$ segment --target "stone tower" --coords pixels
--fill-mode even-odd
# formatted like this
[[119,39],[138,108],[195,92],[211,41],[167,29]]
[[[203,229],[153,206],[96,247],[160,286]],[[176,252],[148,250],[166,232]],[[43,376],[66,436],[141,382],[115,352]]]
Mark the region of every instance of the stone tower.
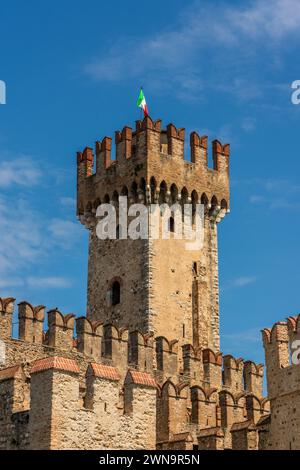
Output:
[[[190,136],[190,160],[184,160],[185,130],[170,124],[165,129],[161,129],[161,121],[147,117],[142,121],[137,121],[135,132],[129,126],[115,133],[116,150],[112,151],[112,140],[109,136],[96,143],[95,155],[90,147],[77,154],[77,213],[80,220],[90,231],[89,249],[87,315],[90,320],[104,322],[113,322],[122,327],[137,329],[160,336],[177,338],[181,344],[190,343],[194,345],[219,351],[219,308],[217,224],[229,210],[229,145],[223,145],[217,140],[212,142],[213,168],[208,168],[207,137],[192,132]],[[186,240],[176,240],[171,232],[169,240],[132,239],[100,240],[96,234],[96,209],[102,203],[112,203],[117,208],[119,195],[128,196],[128,206],[136,202],[151,203],[201,203],[205,206],[204,245],[201,250],[193,251],[186,250]]]

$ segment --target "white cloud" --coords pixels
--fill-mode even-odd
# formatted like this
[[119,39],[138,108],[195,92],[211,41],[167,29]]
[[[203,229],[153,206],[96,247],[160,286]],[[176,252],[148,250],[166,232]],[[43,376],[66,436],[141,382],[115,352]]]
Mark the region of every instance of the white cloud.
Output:
[[40,277],[30,276],[22,278],[14,277],[8,277],[6,278],[2,276],[0,279],[0,289],[9,289],[13,288],[26,287],[35,289],[43,289],[52,288],[56,289],[61,288],[68,288],[72,286],[72,282],[70,279],[63,277]]
[[242,119],[241,123],[241,127],[244,131],[248,132],[251,132],[255,130],[256,126],[256,121],[255,119],[250,117],[245,117],[247,118]]
[[256,282],[257,278],[256,276],[240,276],[242,277],[238,277],[232,281],[231,280],[231,285],[234,287],[243,287],[245,286],[253,283]]
[[82,236],[80,225],[68,220],[60,219],[56,218],[48,220],[43,212],[38,210],[33,209],[27,200],[23,199],[18,195],[12,200],[8,197],[0,196],[0,220],[1,232],[0,255],[0,275],[2,280],[2,284],[13,284],[11,276],[18,272],[22,272],[22,279],[27,276],[28,271],[34,266],[42,266],[46,259],[53,253],[54,248],[59,256],[59,250],[71,249],[74,245]]
[[220,290],[223,292],[229,290],[238,288],[242,288],[254,283],[258,280],[257,276],[239,276],[229,281],[222,286]]
[[257,204],[262,203],[266,201],[266,198],[260,195],[251,195],[250,198],[250,202],[254,204]]
[[67,288],[71,287],[72,283],[71,280],[63,277],[28,277],[26,283],[27,281],[28,286],[34,288]]
[[14,271],[34,261],[43,254],[43,242],[41,229],[37,214],[32,211],[25,202],[16,197],[14,203],[8,198],[1,197],[0,202],[0,220],[1,232],[0,255],[0,274]]
[[227,334],[223,334],[223,339],[232,340],[232,341],[241,342],[247,341],[250,342],[259,342],[261,341],[260,332],[261,328],[251,328],[251,329],[234,333]]
[[74,198],[70,197],[61,197],[60,201],[62,205],[63,206],[69,208],[73,208],[75,209],[76,204],[76,200]]
[[287,35],[299,32],[300,12],[300,5],[298,0],[257,0],[249,7],[242,10],[231,11],[231,22],[235,27],[249,37],[258,38],[265,36],[273,40],[277,40]]
[[78,222],[73,222],[69,220],[60,219],[54,218],[49,222],[48,229],[51,235],[53,243],[58,244],[64,247],[70,247],[79,237],[81,233],[80,226]]
[[[29,289],[50,289],[67,288],[71,286],[72,282],[68,277],[57,275],[51,264],[51,258],[54,252],[58,260],[62,254],[66,257],[66,251],[74,248],[82,236],[82,231],[79,223],[75,223],[67,218],[54,218],[47,215],[51,202],[50,198],[54,197],[55,191],[51,193],[47,187],[47,180],[43,185],[45,195],[40,193],[37,199],[31,190],[32,186],[39,184],[42,180],[42,175],[40,163],[28,157],[14,157],[5,152],[6,157],[0,164],[0,225],[1,229],[0,258],[0,295],[11,295],[11,292]],[[75,203],[74,199],[66,196],[61,198],[61,204],[65,207],[72,207]],[[55,176],[55,169],[48,167],[47,175]],[[46,209],[42,203],[43,199],[47,194]],[[36,189],[42,192],[42,187]]]
[[[110,49],[103,52],[103,56],[94,58],[85,66],[85,73],[98,81],[117,81],[135,77],[143,78],[143,83],[148,82],[151,89],[164,94],[170,90],[180,99],[203,99],[207,90],[232,94],[240,100],[254,100],[262,97],[270,87],[270,83],[264,83],[258,77],[250,78],[249,70],[252,74],[252,63],[257,62],[266,67],[272,64],[277,67],[281,67],[280,52],[280,41],[300,33],[299,27],[300,17],[300,2],[296,0],[256,0],[228,6],[206,0],[207,1],[197,1],[189,8],[184,7],[174,27],[145,38],[129,37],[119,39]],[[267,53],[268,61],[264,60]]]
[[276,210],[278,209],[295,210],[299,211],[300,207],[299,197],[300,189],[300,185],[292,181],[273,178],[265,179],[256,178],[246,181],[241,181],[238,183],[255,188],[255,194],[250,195],[249,200],[251,204],[263,205],[264,209]]
[[7,188],[16,185],[30,187],[35,185],[39,183],[42,174],[40,169],[38,163],[31,158],[26,156],[22,156],[15,158],[7,158],[0,163],[0,188]]
[[1,277],[0,280],[0,287],[1,289],[6,288],[19,287],[24,285],[24,280],[20,278],[15,278],[11,277],[5,278]]

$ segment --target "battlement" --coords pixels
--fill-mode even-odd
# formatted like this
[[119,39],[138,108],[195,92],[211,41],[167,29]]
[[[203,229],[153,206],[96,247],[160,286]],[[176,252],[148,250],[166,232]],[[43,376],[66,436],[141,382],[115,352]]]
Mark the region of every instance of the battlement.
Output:
[[[195,431],[222,426],[224,430],[225,446],[231,447],[230,429],[233,423],[251,420],[255,423],[268,413],[267,403],[262,399],[262,366],[214,351],[208,348],[197,348],[188,343],[180,346],[177,339],[170,340],[162,336],[155,337],[138,331],[92,321],[85,317],[76,318],[71,314],[63,315],[57,308],[49,310],[45,318],[45,306],[32,306],[29,302],[18,303],[19,337],[7,336],[11,329],[15,298],[0,299],[1,312],[0,321],[0,338],[5,344],[5,363],[0,371],[0,397],[8,397],[10,405],[2,426],[8,426],[12,419],[20,419],[22,431],[29,439],[28,448],[80,448],[79,436],[84,432],[85,438],[84,448],[93,448],[97,441],[96,422],[108,420],[114,431],[114,437],[107,435],[107,430],[102,430],[108,448],[117,448],[117,438],[123,426],[131,430],[131,436],[136,436],[136,430],[145,419],[151,429],[148,440],[142,442],[142,435],[138,438],[141,448],[146,445],[173,445],[177,438],[191,431],[195,443],[199,437]],[[69,432],[70,421],[75,425],[74,438],[70,439]],[[49,432],[42,437],[41,425],[46,426]],[[62,424],[58,429],[53,424],[57,418]],[[44,420],[38,420],[42,407]],[[48,326],[48,331],[43,331],[44,321]],[[24,418],[28,413],[30,420]],[[135,437],[133,445],[137,448]]]
[[[124,328],[119,328],[112,324],[103,324],[97,321],[92,323],[87,317],[76,317],[72,314],[63,315],[58,309],[49,310],[45,319],[45,306],[34,307],[28,302],[22,302],[18,304],[18,338],[12,337],[12,330],[14,306],[15,299],[11,298],[5,299],[0,297],[0,340],[7,340],[6,349],[9,350],[12,344],[12,354],[19,345],[20,354],[25,353],[26,343],[36,346],[36,355],[51,354],[58,350],[75,357],[79,354],[89,360],[102,361],[107,364],[116,364],[123,372],[130,366],[135,367],[139,370],[153,371],[153,358],[154,338],[137,330],[129,331]],[[157,339],[156,349],[158,357],[162,358],[164,345]],[[44,332],[43,325],[47,319],[48,330]],[[8,361],[13,360],[8,352],[7,357]]]
[[300,352],[300,315],[288,317],[286,322],[278,322],[274,324],[272,328],[266,328],[262,330],[262,335],[265,351],[267,372],[268,392],[270,397],[277,396],[283,393],[289,393],[298,389],[300,390],[298,380],[300,368],[299,364]]
[[288,317],[286,322],[281,321],[276,323],[270,328],[266,328],[262,330],[262,336],[265,352],[268,393],[271,407],[271,416],[267,425],[262,424],[262,431],[266,436],[266,447],[277,450],[296,449],[300,448],[299,430],[300,422],[300,379],[300,315]]
[[[112,138],[107,136],[100,141],[96,141],[95,145],[96,165],[96,172],[100,172],[107,169],[113,164],[120,163],[124,160],[131,158],[147,157],[153,151],[159,154],[168,155],[177,158],[185,159],[184,145],[185,139],[185,128],[177,128],[171,123],[166,126],[166,130],[161,128],[161,120],[154,121],[148,116],[141,120],[136,121],[136,128],[134,132],[131,127],[126,126],[120,131],[115,131],[115,158],[113,158],[112,143]],[[187,161],[194,163],[203,163],[207,164],[208,138],[206,135],[201,136],[193,130],[190,135],[190,157]],[[214,169],[218,171],[228,170],[228,167],[224,168],[220,164],[220,155],[230,157],[230,144],[223,145],[219,140],[212,141],[212,153],[214,165]],[[78,165],[89,162],[94,163],[94,155],[91,147],[86,147],[82,152],[77,152],[77,161]],[[152,132],[157,134],[155,142],[158,148],[151,149],[147,146],[148,140],[143,139],[144,133],[148,133]],[[90,176],[89,170],[86,176]]]
[[[86,317],[76,317],[72,314],[63,315],[57,308],[49,310],[45,318],[45,306],[34,306],[28,302],[23,301],[18,304],[19,333],[17,339],[12,336],[12,327],[15,298],[0,298],[0,340],[6,340],[8,345],[12,342],[21,348],[24,343],[35,345],[40,352],[61,351],[73,357],[79,355],[85,357],[87,361],[103,362],[107,365],[114,365],[124,371],[131,367],[151,373],[156,372],[158,380],[177,377],[181,373],[187,380],[204,384],[210,384],[210,387],[225,388],[234,392],[247,391],[261,396],[261,387],[263,372],[263,366],[249,361],[244,362],[241,358],[236,359],[230,355],[222,356],[222,352],[216,352],[209,348],[196,348],[190,344],[184,344],[180,347],[177,339],[169,340],[162,336],[155,337],[151,334],[146,334],[138,330],[130,330],[119,327],[111,323],[104,324],[98,321],[93,322]],[[44,332],[45,321],[48,326],[48,330]],[[290,320],[290,324],[294,326],[298,324]]]
[[154,203],[163,199],[173,202],[180,201],[183,197],[192,200],[192,195],[203,203],[229,210],[229,163],[230,149],[229,144],[222,145],[217,139],[212,142],[212,150],[213,168],[208,168],[208,136],[199,136],[194,130],[190,136],[190,159],[185,161],[185,129],[176,127],[172,124],[167,125],[166,129],[162,129],[160,120],[154,121],[149,117],[145,117],[143,121],[137,121],[135,131],[126,125],[122,131],[115,131],[115,153],[112,148],[112,138],[106,136],[95,144],[95,154],[91,147],[87,147],[81,152],[77,152],[77,214],[81,216],[91,213],[100,203],[115,200],[117,195],[129,195],[132,202],[142,201]]
[[[81,367],[76,360],[61,356],[52,356],[34,361],[30,369],[30,386],[28,392],[31,399],[26,402],[21,400],[27,380],[22,365],[0,371],[1,404],[6,406],[7,414],[1,417],[0,428],[9,424],[12,415],[26,411],[31,419],[24,423],[21,430],[29,436],[28,449],[93,449],[140,448],[151,449],[155,448],[156,384],[154,380],[149,374],[129,370],[124,380],[114,367],[95,363],[90,363],[81,375]],[[147,413],[140,413],[141,404],[146,407]],[[85,393],[83,399],[81,391],[84,387]],[[147,436],[144,435],[145,425],[147,429]]]
[[14,309],[14,305],[15,299],[13,298],[0,298],[0,320],[1,324],[2,336],[3,339],[10,338],[12,335],[12,317]]
[[26,302],[22,302],[18,305],[19,309],[19,336],[20,340],[39,343],[43,343],[43,326],[45,315],[45,306],[39,306],[33,307],[30,303]]

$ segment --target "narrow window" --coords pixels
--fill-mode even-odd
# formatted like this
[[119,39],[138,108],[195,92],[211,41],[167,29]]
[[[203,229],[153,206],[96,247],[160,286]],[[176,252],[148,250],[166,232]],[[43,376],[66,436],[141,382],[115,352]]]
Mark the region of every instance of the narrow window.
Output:
[[184,339],[185,337],[185,324],[183,324],[182,327],[182,335]]
[[193,262],[193,271],[196,276],[197,274],[197,262]]
[[169,222],[169,231],[172,233],[176,232],[175,231],[175,222],[173,217],[170,217]]
[[120,303],[120,283],[117,281],[115,281],[112,286],[112,291],[111,289],[112,297],[112,305],[116,305]]

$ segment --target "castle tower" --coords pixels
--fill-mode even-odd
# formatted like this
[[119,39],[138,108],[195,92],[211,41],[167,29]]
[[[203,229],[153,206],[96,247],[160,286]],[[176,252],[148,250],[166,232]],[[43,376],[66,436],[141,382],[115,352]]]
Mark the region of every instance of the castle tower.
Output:
[[[80,220],[90,231],[89,248],[87,315],[91,320],[114,323],[133,330],[138,328],[147,333],[179,339],[180,344],[187,343],[219,351],[219,306],[217,224],[229,210],[229,145],[223,145],[218,141],[212,142],[213,168],[208,168],[207,137],[192,132],[190,136],[191,161],[184,160],[185,130],[176,128],[172,123],[165,129],[161,129],[161,121],[154,121],[148,116],[142,121],[137,121],[135,131],[128,127],[115,133],[116,150],[112,151],[112,140],[109,136],[96,143],[95,155],[90,147],[77,154],[77,214]],[[151,203],[180,204],[192,203],[194,208],[197,203],[204,204],[204,243],[201,249],[186,250],[187,240],[175,238],[170,221],[170,239],[122,239],[125,235],[122,224],[118,227],[116,240],[99,240],[96,231],[97,224],[96,211],[99,205],[110,202],[118,209],[118,199],[119,195],[128,196],[128,208],[138,201],[148,207]],[[135,217],[128,217],[129,222]]]

